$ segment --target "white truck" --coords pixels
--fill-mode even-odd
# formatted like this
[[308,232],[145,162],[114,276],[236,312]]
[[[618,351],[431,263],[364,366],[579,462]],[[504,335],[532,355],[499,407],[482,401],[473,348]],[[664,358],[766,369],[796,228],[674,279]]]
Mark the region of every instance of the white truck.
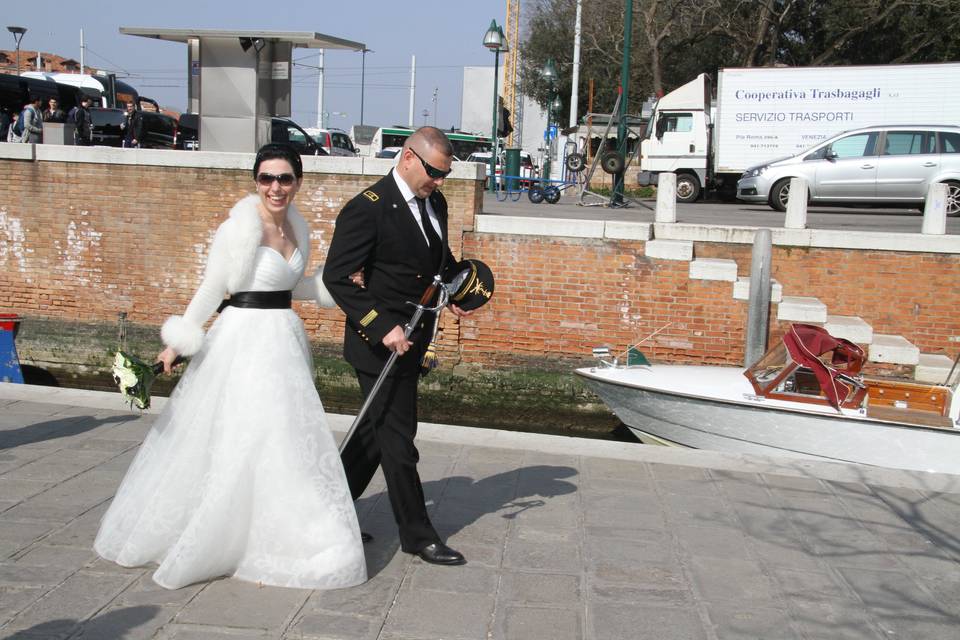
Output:
[[735,193],[736,182],[747,168],[798,153],[835,134],[859,127],[892,124],[960,124],[960,63],[791,68],[777,67],[720,69],[714,103],[710,76],[703,74],[657,100],[640,151],[640,185],[656,184],[659,173],[672,172],[677,175],[677,201],[694,202],[706,188]]

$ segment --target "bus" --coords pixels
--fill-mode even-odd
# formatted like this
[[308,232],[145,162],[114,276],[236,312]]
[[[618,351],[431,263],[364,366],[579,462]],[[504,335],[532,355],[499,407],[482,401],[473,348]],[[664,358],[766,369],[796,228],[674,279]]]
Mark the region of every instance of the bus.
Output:
[[[371,142],[370,153],[375,157],[393,157],[388,152],[384,154],[384,150],[402,147],[405,141],[415,130],[408,127],[397,126],[378,128]],[[487,151],[491,151],[492,145],[490,137],[462,132],[452,131],[444,131],[451,142],[456,160],[465,160],[473,153]]]

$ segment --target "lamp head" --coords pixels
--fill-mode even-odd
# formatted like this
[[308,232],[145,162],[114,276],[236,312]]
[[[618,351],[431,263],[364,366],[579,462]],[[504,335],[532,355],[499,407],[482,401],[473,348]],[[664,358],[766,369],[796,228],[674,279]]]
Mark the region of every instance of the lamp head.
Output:
[[485,34],[483,43],[485,47],[493,51],[497,51],[501,50],[504,44],[503,32],[493,19],[490,26]]
[[550,57],[545,64],[541,72],[542,77],[549,83],[555,83],[558,78],[558,74],[554,60]]
[[27,29],[22,27],[16,26],[7,26],[8,31],[15,35],[19,35],[21,36],[26,33]]

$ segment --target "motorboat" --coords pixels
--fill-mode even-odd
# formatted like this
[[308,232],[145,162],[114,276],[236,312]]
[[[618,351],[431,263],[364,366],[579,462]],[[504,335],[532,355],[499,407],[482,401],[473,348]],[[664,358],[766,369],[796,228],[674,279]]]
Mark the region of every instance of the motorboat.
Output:
[[943,384],[929,384],[892,377],[863,375],[862,370],[866,357],[861,347],[847,340],[832,336],[820,326],[794,323],[778,342],[750,367],[650,364],[641,354],[641,365],[610,358],[607,349],[594,350],[599,359],[598,365],[575,370],[578,375],[641,440],[652,439],[663,443],[724,452],[770,454],[933,472],[960,474],[960,401],[956,400],[959,372],[956,361]]

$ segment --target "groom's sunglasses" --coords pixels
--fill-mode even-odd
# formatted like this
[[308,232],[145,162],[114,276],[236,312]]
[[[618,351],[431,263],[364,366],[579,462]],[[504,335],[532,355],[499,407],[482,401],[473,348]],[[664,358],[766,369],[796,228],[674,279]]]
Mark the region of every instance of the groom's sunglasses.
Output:
[[434,167],[428,163],[413,149],[409,147],[409,149],[420,161],[427,175],[433,179],[442,179],[446,177],[451,173],[452,169],[444,171]]
[[258,174],[256,180],[262,186],[267,187],[271,186],[274,181],[278,181],[281,186],[286,187],[293,185],[296,179],[295,175],[290,173],[285,173],[277,175],[263,172]]

